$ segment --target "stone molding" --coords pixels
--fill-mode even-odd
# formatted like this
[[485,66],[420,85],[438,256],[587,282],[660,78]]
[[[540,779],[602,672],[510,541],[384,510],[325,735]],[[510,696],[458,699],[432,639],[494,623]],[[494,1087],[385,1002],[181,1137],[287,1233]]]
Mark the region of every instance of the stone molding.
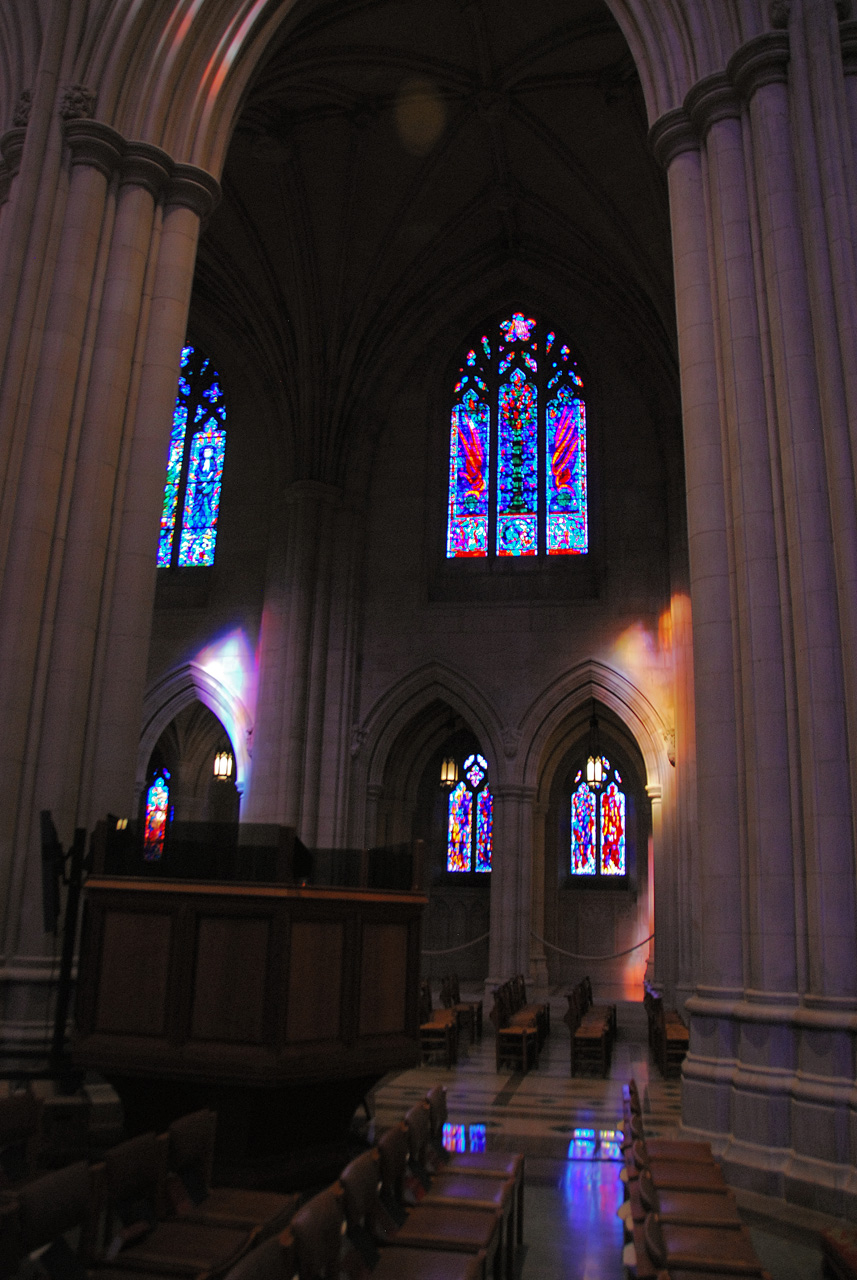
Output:
[[771,84],[786,84],[788,79],[789,47],[789,37],[787,31],[773,31],[757,37],[748,42],[731,57],[727,67],[727,73],[743,99],[748,103],[757,90]]
[[64,136],[70,150],[72,166],[81,164],[97,168],[106,178],[110,179],[120,163],[124,146],[122,136],[109,126],[95,121],[73,118],[66,121],[64,128]]
[[[192,165],[176,162],[162,149],[146,142],[128,142],[113,128],[102,122],[76,115],[64,118],[63,133],[71,154],[71,165],[81,164],[94,166],[109,179],[118,174],[119,184],[141,186],[166,205],[187,207],[202,220],[208,217],[219,202],[221,193],[220,185],[209,172]],[[12,130],[0,139],[0,149],[8,169],[12,167],[6,154],[7,138],[20,134],[19,155],[23,142],[24,130]]]
[[[769,84],[788,82],[789,38],[787,30],[773,30],[750,40],[731,57],[725,72],[719,72],[703,78],[688,91],[682,107],[669,110],[653,124],[648,135],[650,148],[660,164],[666,169],[679,154],[698,149],[712,125],[724,119],[740,118],[743,103],[748,103],[757,90]],[[857,72],[857,23],[849,23],[840,30],[849,29],[849,35],[843,35],[843,57],[851,59],[853,70]]]
[[682,153],[699,150],[700,143],[687,112],[682,108],[676,108],[662,115],[650,129],[648,136],[649,145],[657,161],[664,169],[668,169],[674,159]]
[[729,76],[724,73],[717,73],[701,80],[691,88],[685,99],[684,107],[698,136],[703,140],[713,125],[727,119],[741,119],[741,103]]

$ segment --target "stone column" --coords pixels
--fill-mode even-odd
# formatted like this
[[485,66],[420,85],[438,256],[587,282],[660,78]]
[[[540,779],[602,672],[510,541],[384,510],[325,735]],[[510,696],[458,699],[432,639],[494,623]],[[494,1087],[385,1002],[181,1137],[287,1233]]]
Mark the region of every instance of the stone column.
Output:
[[652,146],[668,173],[673,245],[685,453],[696,710],[697,788],[699,844],[698,892],[703,908],[699,921],[699,968],[696,974],[696,993],[711,1003],[691,1021],[691,1051],[686,1066],[683,1112],[686,1120],[714,1133],[729,1127],[729,1063],[736,1055],[735,1029],[728,1013],[743,989],[743,945],[740,840],[731,585],[716,353],[715,313],[712,293],[702,159],[698,141],[685,111],[676,110],[665,115],[652,129]]
[[178,164],[166,189],[146,339],[138,375],[139,379],[118,541],[108,580],[113,584],[100,619],[88,737],[82,773],[80,811],[90,826],[108,812],[130,814],[133,801],[136,753],[129,749],[139,738],[156,580],[156,548],[163,498],[164,477],[182,348],[185,339],[200,223],[219,199],[219,187],[207,172]]
[[[742,809],[742,879],[745,885],[745,981],[749,993],[756,990],[764,1001],[772,992],[796,1002],[797,979],[794,939],[794,893],[792,864],[783,862],[782,850],[792,847],[792,829],[786,677],[792,654],[784,646],[777,531],[783,524],[778,468],[771,458],[766,390],[771,371],[757,304],[750,201],[747,189],[740,103],[725,75],[715,75],[699,83],[686,99],[694,126],[704,140],[706,164],[723,411],[723,449],[734,593],[736,676],[738,703],[739,799]],[[774,66],[782,68],[782,42],[775,40]]]
[[494,790],[493,837],[493,852],[490,899],[489,975],[486,979],[486,996],[490,999],[493,988],[519,972],[529,975],[532,879],[532,854],[535,789],[528,787],[499,784]]
[[[532,887],[531,927],[533,932],[545,938],[545,821],[549,805],[539,800],[533,806],[533,846],[531,883]],[[544,944],[531,935],[529,946],[529,970],[535,990],[546,993],[549,986],[548,967]]]
[[317,778],[311,778],[311,761],[316,761],[322,745],[319,736],[323,722],[326,643],[329,618],[335,510],[341,499],[340,489],[319,482],[304,481],[293,484],[286,492],[284,546],[273,545],[263,615],[256,729],[254,735],[254,751],[263,767],[255,771],[246,815],[248,821],[275,822],[297,827],[300,838],[314,842],[318,805]]

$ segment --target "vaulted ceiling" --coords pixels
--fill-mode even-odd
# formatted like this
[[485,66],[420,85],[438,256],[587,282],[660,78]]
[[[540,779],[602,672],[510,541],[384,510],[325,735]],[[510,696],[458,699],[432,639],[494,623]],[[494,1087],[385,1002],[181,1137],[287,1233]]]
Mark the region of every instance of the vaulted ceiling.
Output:
[[601,0],[300,0],[249,91],[224,170],[224,200],[202,240],[194,308],[198,320],[217,329],[219,317],[241,359],[252,359],[290,439],[291,474],[339,480],[355,433],[371,425],[422,353],[437,352],[441,371],[474,323],[512,301],[543,307],[574,336],[623,344],[653,386],[675,385],[674,308],[665,179],[646,148],[646,117],[637,74],[624,38]]

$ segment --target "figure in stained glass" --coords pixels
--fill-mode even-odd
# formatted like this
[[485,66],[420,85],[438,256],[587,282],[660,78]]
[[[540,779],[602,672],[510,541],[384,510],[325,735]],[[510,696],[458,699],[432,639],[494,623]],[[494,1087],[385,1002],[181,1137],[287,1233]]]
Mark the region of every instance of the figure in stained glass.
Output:
[[540,347],[539,322],[516,310],[468,349],[458,373],[451,416],[449,487],[446,554],[448,558],[560,556],[588,553],[586,415],[582,381],[571,358],[571,348],[549,328]]
[[582,770],[577,772],[571,799],[570,871],[573,876],[625,876],[627,872],[626,857],[626,797],[621,784],[621,777],[606,756],[600,756],[602,779],[599,783],[587,783]]
[[[180,373],[167,461],[167,472],[159,538],[158,567],[213,565],[225,450],[225,431],[226,411],[218,375],[208,357],[187,344],[182,351]],[[179,511],[182,521],[177,529]]]
[[488,763],[480,753],[467,756],[462,768],[463,778],[450,793],[448,809],[447,856],[446,863],[448,872],[490,872],[492,859],[492,796],[486,784]]
[[169,770],[161,769],[156,775],[147,791],[144,830],[144,860],[155,861],[160,859],[163,853],[166,832],[169,816]]

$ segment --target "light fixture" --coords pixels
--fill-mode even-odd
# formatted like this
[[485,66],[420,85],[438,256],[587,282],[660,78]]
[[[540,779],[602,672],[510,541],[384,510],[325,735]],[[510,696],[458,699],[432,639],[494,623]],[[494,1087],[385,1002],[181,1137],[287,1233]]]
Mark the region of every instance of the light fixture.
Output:
[[605,780],[604,761],[600,751],[597,717],[593,715],[590,721],[589,746],[588,758],[586,765],[586,783],[593,789],[598,790]]
[[214,761],[214,777],[219,780],[224,781],[228,781],[232,775],[234,759],[231,753],[226,751],[222,751],[216,754]]
[[458,767],[454,758],[448,757],[442,761],[440,783],[442,787],[452,788],[458,780]]
[[118,818],[117,817],[115,829],[119,831],[127,829],[128,825],[128,817]]

